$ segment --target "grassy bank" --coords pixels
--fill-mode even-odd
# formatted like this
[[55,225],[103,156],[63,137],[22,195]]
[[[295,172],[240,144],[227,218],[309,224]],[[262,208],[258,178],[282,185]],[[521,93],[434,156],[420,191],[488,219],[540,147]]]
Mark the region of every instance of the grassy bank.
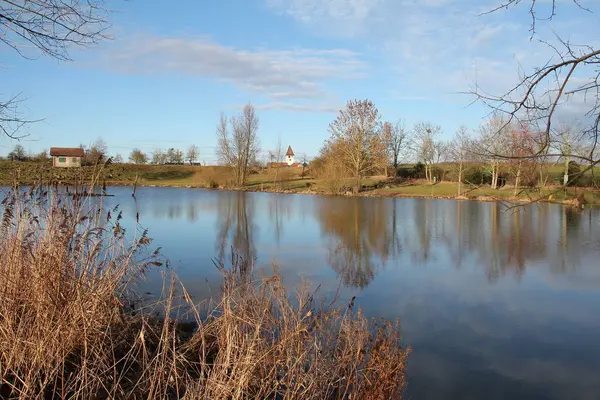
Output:
[[[175,276],[161,264],[160,254],[151,250],[152,242],[143,228],[127,233],[120,224],[121,216],[117,209],[100,211],[80,198],[62,198],[33,189],[26,194],[9,194],[3,204],[0,243],[0,398],[77,398],[294,399],[337,399],[350,398],[379,399],[400,398],[404,388],[407,351],[400,344],[398,325],[387,322],[371,322],[352,304],[321,306],[307,285],[300,289],[296,299],[291,300],[278,275],[257,279],[253,278],[251,265],[236,257],[229,266],[219,265],[223,278],[222,291],[211,306],[195,304]],[[163,295],[151,304],[139,303],[135,285],[151,267],[163,271]]]
[[[0,185],[11,185],[15,182],[27,185],[42,183],[77,184],[94,180],[100,185],[104,184],[108,185],[186,187],[294,193],[335,194],[345,194],[349,192],[353,182],[333,182],[302,175],[302,168],[272,170],[264,169],[253,170],[246,186],[239,188],[232,186],[233,178],[230,170],[224,167],[214,166],[181,166],[118,164],[108,165],[101,168],[87,167],[75,169],[54,168],[47,164],[31,162],[12,162],[2,161],[0,165]],[[361,196],[404,197],[463,198],[478,200],[497,201],[529,201],[536,200],[562,202],[571,202],[582,196],[588,204],[600,204],[600,190],[592,188],[568,188],[565,192],[556,184],[560,179],[562,169],[558,166],[549,166],[548,170],[549,180],[553,184],[540,190],[539,188],[519,188],[516,198],[514,187],[507,185],[495,190],[486,185],[464,185],[459,196],[456,182],[442,181],[434,185],[418,179],[395,181],[382,177],[363,178]],[[451,166],[446,165],[446,169],[450,170]]]

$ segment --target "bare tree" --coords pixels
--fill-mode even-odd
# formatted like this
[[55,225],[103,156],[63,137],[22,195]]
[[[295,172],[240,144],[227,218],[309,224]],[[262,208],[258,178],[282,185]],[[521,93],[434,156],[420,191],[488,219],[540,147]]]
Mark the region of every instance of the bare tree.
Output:
[[330,149],[330,153],[340,161],[348,173],[354,180],[354,192],[358,194],[361,178],[385,166],[388,160],[388,147],[389,139],[384,136],[379,111],[371,100],[352,100],[347,103],[345,108],[340,111],[338,117],[329,125],[330,138],[325,145]]
[[146,164],[148,160],[147,156],[144,152],[139,149],[135,148],[131,152],[129,156],[129,161],[135,164]]
[[[0,42],[24,58],[32,59],[41,54],[60,60],[70,60],[68,49],[72,47],[92,45],[105,37],[105,32],[108,27],[107,20],[108,12],[104,5],[104,0],[17,0],[9,1],[5,0],[0,2]],[[36,121],[22,117],[18,110],[18,106],[23,100],[19,94],[0,102],[0,132],[12,138],[24,136],[19,131],[23,126]]]
[[8,154],[7,158],[12,161],[26,161],[27,157],[26,152],[23,146],[19,144],[17,144],[12,151]]
[[584,157],[588,150],[586,144],[587,135],[583,131],[577,124],[561,121],[554,125],[556,126],[552,133],[552,146],[556,149],[558,156],[558,161],[562,160],[564,163],[563,186],[567,186],[569,179],[569,164],[572,158],[578,158],[583,155]]
[[186,159],[190,164],[190,165],[194,164],[198,160],[199,154],[199,150],[198,146],[194,145],[190,145],[187,151],[186,155]]
[[152,164],[158,164],[156,165],[168,163],[167,162],[167,157],[166,152],[160,149],[156,149],[152,154]]
[[256,161],[259,150],[259,142],[258,133],[259,121],[254,108],[251,104],[247,104],[240,115],[231,118],[232,134],[229,133],[227,117],[223,114],[221,114],[220,122],[217,128],[217,154],[220,162],[224,165],[230,166],[234,170],[235,183],[239,186],[245,185],[247,180],[249,166]]
[[117,164],[122,163],[123,163],[123,156],[122,158],[121,154],[116,154],[113,159],[113,162]]
[[309,163],[309,159],[306,153],[302,153],[301,156],[302,170],[301,177],[304,178],[305,176],[306,168],[308,167]]
[[273,150],[268,150],[268,155],[270,162],[271,168],[270,168],[273,175],[273,183],[276,184],[279,182],[280,163],[283,162],[284,154],[284,150],[281,139],[281,136],[279,136],[277,141],[276,146]]
[[462,196],[462,189],[464,169],[464,163],[468,160],[472,144],[472,140],[469,133],[468,128],[464,126],[460,126],[454,134],[453,138],[449,145],[449,154],[450,158],[455,164],[457,168],[457,195]]
[[480,136],[475,149],[476,154],[479,156],[480,161],[485,162],[489,165],[490,171],[492,177],[491,186],[492,189],[497,189],[501,163],[507,159],[508,142],[511,128],[510,125],[500,113],[497,112],[492,114],[490,118],[480,127],[479,132]]
[[425,164],[425,173],[427,182],[432,183],[433,181],[433,176],[432,172],[433,168],[433,164],[437,161],[437,150],[439,150],[436,146],[437,138],[441,133],[441,127],[437,125],[434,125],[428,122],[422,122],[416,124],[413,130],[413,135],[414,147],[417,153],[418,158]]
[[[568,163],[568,159],[575,159],[590,165],[579,174],[585,173],[600,162],[597,152],[600,124],[600,75],[597,68],[600,63],[600,51],[591,39],[586,43],[574,44],[557,36],[550,41],[540,37],[539,41],[546,44],[553,54],[549,60],[521,76],[518,83],[501,95],[493,95],[485,93],[477,86],[471,91],[478,100],[507,116],[505,122],[506,126],[515,119],[533,126],[539,126],[544,142],[537,146],[537,152],[527,158],[561,156]],[[563,146],[558,153],[548,151],[558,118],[562,111],[568,111],[576,119],[582,121],[585,126],[582,131],[590,143],[585,154],[576,154],[572,148]],[[501,4],[487,12],[492,13],[498,10],[514,8],[521,3],[528,3],[528,8],[531,18],[531,37],[538,37],[537,24],[556,19],[559,2],[555,0],[548,1],[524,0],[506,0]],[[584,13],[593,11],[584,7],[579,0],[571,0],[573,5]],[[495,154],[499,157],[507,159],[511,157],[502,151]],[[578,105],[569,108],[570,103]]]
[[95,165],[105,160],[108,153],[108,148],[106,143],[103,139],[99,138],[85,151],[84,163],[88,165]]
[[178,165],[183,164],[184,160],[184,156],[182,151],[178,149],[173,148],[169,148],[166,152],[165,156],[166,160],[167,163],[172,164],[176,164]]
[[407,133],[404,121],[400,119],[394,125],[388,122],[384,123],[384,130],[388,131],[389,139],[390,137],[389,146],[389,150],[393,167],[394,167],[394,176],[397,172],[397,171],[401,153],[406,145]]

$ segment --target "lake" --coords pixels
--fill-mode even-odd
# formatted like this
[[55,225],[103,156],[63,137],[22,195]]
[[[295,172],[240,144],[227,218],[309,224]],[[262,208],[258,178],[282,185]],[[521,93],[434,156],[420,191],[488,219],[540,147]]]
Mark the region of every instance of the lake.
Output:
[[[277,264],[289,288],[300,284],[305,276],[323,296],[333,297],[339,288],[340,302],[356,296],[356,304],[372,317],[400,318],[404,343],[413,349],[408,361],[408,399],[600,399],[600,209],[588,209],[579,213],[557,205],[541,204],[510,210],[498,203],[425,199],[352,198],[215,191],[177,188],[138,188],[136,199],[131,197],[131,188],[113,187],[108,191],[116,196],[103,199],[109,205],[120,204],[126,225],[133,226],[137,217],[175,268],[189,291],[199,300],[218,293],[220,278],[212,260],[229,258],[231,250],[255,261],[255,271]],[[149,277],[144,287],[151,292],[159,290],[156,279]]]

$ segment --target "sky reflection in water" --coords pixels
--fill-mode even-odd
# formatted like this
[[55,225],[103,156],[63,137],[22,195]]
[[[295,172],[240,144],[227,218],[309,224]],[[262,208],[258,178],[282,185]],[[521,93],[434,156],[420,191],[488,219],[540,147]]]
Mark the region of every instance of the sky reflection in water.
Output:
[[[133,227],[136,215],[175,267],[187,288],[198,300],[217,293],[220,280],[212,259],[228,259],[232,249],[243,257],[256,259],[256,270],[278,264],[288,286],[298,285],[305,276],[326,296],[333,296],[341,282],[341,300],[357,295],[356,303],[373,317],[401,318],[404,341],[410,345],[408,398],[423,399],[596,399],[600,398],[600,288],[600,209],[586,210],[580,214],[556,205],[542,204],[507,212],[501,204],[446,200],[349,198],[157,188],[138,188],[135,201],[129,188],[109,188],[115,196],[104,200],[108,205],[120,203],[126,223]],[[156,279],[150,277],[144,288],[159,291]]]

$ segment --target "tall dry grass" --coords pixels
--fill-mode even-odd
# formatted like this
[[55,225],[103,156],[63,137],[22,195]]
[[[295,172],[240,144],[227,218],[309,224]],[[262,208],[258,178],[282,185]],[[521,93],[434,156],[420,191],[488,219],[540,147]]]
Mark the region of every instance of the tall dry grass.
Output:
[[0,398],[69,398],[302,399],[400,399],[406,382],[404,373],[408,351],[401,346],[398,324],[370,321],[350,303],[340,306],[318,303],[306,284],[292,300],[277,274],[255,280],[246,261],[234,257],[229,268],[218,264],[223,274],[222,292],[209,312],[201,312],[175,276],[164,269],[164,294],[151,305],[135,302],[135,284],[149,268],[160,268],[160,256],[148,248],[151,241],[145,231],[125,232],[118,209],[105,211],[88,200],[48,194],[39,190],[27,192],[13,191],[4,201],[0,241]]

